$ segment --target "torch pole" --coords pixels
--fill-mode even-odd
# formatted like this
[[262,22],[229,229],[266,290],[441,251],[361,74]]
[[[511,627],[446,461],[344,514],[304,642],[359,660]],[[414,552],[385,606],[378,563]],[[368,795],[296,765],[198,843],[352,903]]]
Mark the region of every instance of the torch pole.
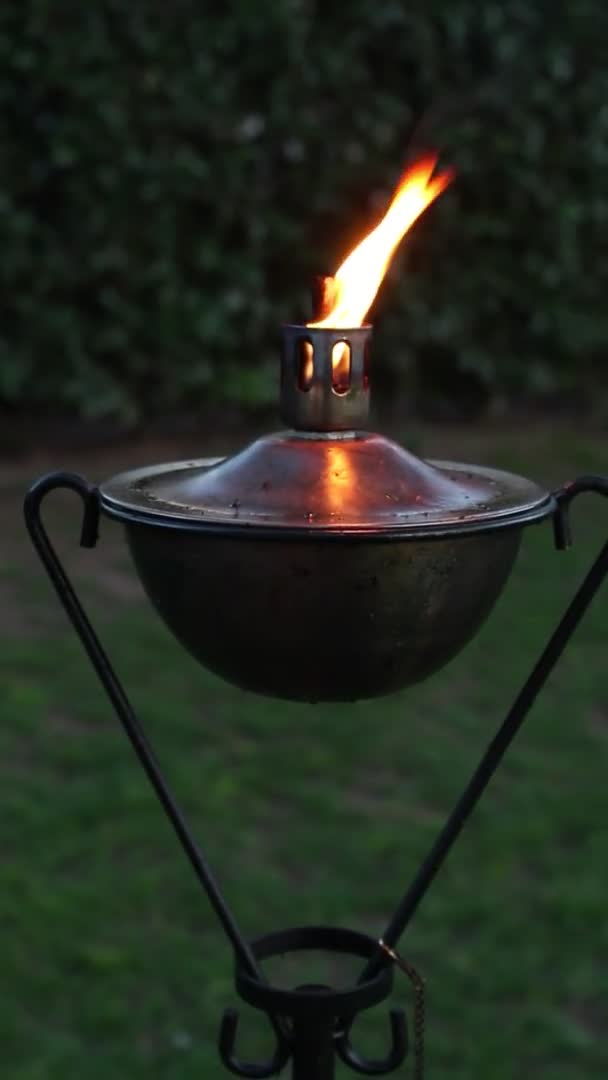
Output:
[[334,1080],[335,1070],[334,1020],[326,1015],[313,1013],[310,1017],[294,1018],[292,1050],[292,1080]]

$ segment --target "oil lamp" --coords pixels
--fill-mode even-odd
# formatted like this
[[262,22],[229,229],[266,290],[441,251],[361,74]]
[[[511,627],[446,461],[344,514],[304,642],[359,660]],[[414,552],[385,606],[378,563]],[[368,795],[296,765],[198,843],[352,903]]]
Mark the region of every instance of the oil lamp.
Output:
[[[39,516],[45,494],[60,487],[72,489],[83,499],[82,546],[94,547],[102,515],[122,522],[137,573],[154,607],[186,649],[207,667],[241,687],[267,695],[311,702],[368,698],[398,690],[431,675],[463,648],[485,620],[510,575],[525,527],[551,519],[558,549],[569,547],[568,507],[582,491],[608,495],[608,479],[586,476],[552,493],[523,477],[477,465],[423,460],[366,426],[370,389],[370,327],[363,322],[400,237],[449,182],[449,173],[435,174],[435,157],[425,157],[405,173],[385,217],[323,285],[319,310],[311,324],[283,326],[279,401],[287,430],[261,438],[231,457],[164,464],[119,474],[96,488],[75,474],[53,473],[34,484],[25,499],[26,522],[37,551],[235,952],[235,988],[242,999],[269,1016],[276,1036],[276,1050],[268,1062],[243,1061],[235,1052],[237,1013],[225,1013],[218,1045],[225,1067],[241,1077],[277,1075],[291,1060],[294,1080],[332,1080],[337,1057],[359,1074],[382,1075],[398,1069],[408,1053],[407,1025],[402,1012],[391,1012],[390,1046],[383,1060],[364,1059],[354,1048],[351,1035],[356,1016],[389,996],[395,965],[405,969],[416,991],[414,1075],[422,1077],[422,983],[395,947],[608,570],[608,543],[582,584],[380,939],[338,927],[302,927],[271,933],[250,943],[243,935],[164,778],[138,720],[52,546]],[[354,955],[364,961],[360,980],[353,986],[304,985],[288,991],[267,981],[262,962],[273,955],[319,949]]]

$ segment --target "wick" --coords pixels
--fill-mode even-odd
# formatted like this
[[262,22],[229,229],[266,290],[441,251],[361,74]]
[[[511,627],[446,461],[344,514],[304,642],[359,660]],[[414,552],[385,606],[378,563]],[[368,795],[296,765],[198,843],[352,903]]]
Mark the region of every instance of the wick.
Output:
[[335,277],[327,275],[319,275],[314,279],[312,291],[312,322],[318,322],[326,318],[335,306],[337,301],[340,288],[339,283]]

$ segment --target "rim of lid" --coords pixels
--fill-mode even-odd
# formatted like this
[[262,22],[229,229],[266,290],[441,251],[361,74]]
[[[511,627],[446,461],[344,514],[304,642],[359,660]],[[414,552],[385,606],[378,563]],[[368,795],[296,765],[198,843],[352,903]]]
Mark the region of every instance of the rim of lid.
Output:
[[208,457],[139,468],[114,476],[99,487],[103,512],[121,521],[196,532],[264,538],[364,538],[389,539],[453,535],[525,525],[548,517],[556,509],[553,496],[534,482],[511,472],[463,463],[419,459],[383,436],[352,432],[335,438],[302,436],[289,432],[261,438],[230,458]]

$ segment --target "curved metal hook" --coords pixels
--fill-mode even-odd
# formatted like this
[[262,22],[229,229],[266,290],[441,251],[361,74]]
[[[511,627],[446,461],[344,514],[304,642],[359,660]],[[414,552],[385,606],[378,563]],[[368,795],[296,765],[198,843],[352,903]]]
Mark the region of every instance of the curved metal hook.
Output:
[[582,494],[589,493],[599,494],[608,497],[608,478],[596,475],[584,475],[565,485],[553,493],[556,503],[556,508],[553,520],[554,527],[555,545],[558,550],[564,550],[570,547],[572,543],[572,539],[569,515],[570,506],[573,500]]
[[381,1075],[390,1073],[400,1066],[407,1056],[409,1045],[406,1019],[403,1011],[395,1009],[390,1011],[391,1039],[391,1048],[387,1056],[383,1059],[367,1059],[355,1051],[351,1044],[347,1029],[336,1038],[336,1050],[341,1060],[353,1070],[364,1075]]
[[219,1051],[221,1059],[226,1068],[238,1076],[258,1080],[279,1074],[282,1070],[290,1057],[291,1047],[284,1037],[277,1031],[277,1045],[273,1058],[265,1062],[258,1063],[242,1060],[235,1055],[234,1050],[239,1019],[238,1011],[234,1009],[227,1009],[224,1013],[221,1024],[218,1042]]
[[82,499],[84,507],[80,541],[81,546],[93,548],[98,540],[98,525],[100,513],[98,490],[78,474],[66,472],[55,472],[42,477],[34,483],[25,496],[24,505],[24,512],[27,528],[46,568],[54,581],[57,574],[54,558],[50,558],[50,544],[40,518],[40,509],[43,500],[48,493],[57,489],[68,489],[77,493]]

